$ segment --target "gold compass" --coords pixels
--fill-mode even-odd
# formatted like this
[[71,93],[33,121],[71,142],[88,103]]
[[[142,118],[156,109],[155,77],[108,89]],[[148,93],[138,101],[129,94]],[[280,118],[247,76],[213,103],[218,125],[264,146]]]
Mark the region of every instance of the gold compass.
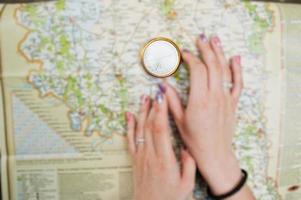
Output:
[[153,39],[152,39],[145,44],[141,51],[141,62],[146,72],[153,76],[161,78],[170,76],[176,72],[180,65],[181,60],[181,56],[179,48],[176,44],[176,43],[171,40],[167,38],[162,37],[158,37]]

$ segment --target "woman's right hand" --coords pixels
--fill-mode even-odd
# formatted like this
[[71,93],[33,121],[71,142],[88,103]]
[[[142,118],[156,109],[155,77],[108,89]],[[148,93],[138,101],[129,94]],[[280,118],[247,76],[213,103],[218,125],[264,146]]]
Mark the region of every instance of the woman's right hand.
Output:
[[[162,84],[166,89],[166,94],[169,106],[185,144],[196,161],[200,171],[214,193],[218,195],[230,191],[239,181],[241,177],[241,171],[237,160],[232,149],[232,140],[234,132],[236,119],[235,114],[238,100],[243,88],[242,73],[240,61],[240,56],[234,56],[229,64],[224,55],[219,38],[215,36],[208,40],[203,33],[197,40],[197,47],[202,58],[202,60],[185,49],[182,53],[183,60],[187,63],[190,74],[190,87],[188,103],[186,109],[182,106],[181,101],[174,88],[166,83]],[[250,196],[242,196],[236,195],[236,199],[247,199],[246,197],[253,199],[252,195],[249,190],[245,187],[246,192]]]

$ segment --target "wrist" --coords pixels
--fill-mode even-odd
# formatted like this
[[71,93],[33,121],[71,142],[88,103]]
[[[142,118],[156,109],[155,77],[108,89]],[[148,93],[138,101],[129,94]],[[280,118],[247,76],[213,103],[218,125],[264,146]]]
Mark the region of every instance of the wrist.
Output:
[[229,153],[218,155],[220,156],[215,156],[207,159],[204,161],[201,157],[199,163],[197,160],[197,164],[200,171],[203,177],[214,194],[221,194],[225,193],[229,191],[238,183],[241,178],[242,175],[238,160],[237,160],[233,152],[227,152]]

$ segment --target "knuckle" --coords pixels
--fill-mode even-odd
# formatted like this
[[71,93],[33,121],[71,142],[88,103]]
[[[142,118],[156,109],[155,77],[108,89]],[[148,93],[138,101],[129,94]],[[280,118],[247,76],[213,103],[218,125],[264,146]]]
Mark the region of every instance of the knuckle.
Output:
[[215,107],[220,108],[218,107],[223,107],[225,103],[225,98],[223,94],[221,93],[223,92],[217,91],[213,92],[212,92],[210,100],[212,106]]
[[199,60],[196,58],[193,59],[192,58],[190,63],[193,68],[197,68],[201,63],[200,60]]
[[224,98],[224,96],[221,88],[213,90],[212,90],[210,94],[210,97],[212,101],[217,101],[223,98]]
[[[200,99],[194,96],[191,96],[189,100],[187,109],[193,109],[191,108],[195,109],[200,108],[202,109],[207,107],[209,100],[210,102],[209,97],[203,96],[205,97]],[[184,119],[180,119],[178,120],[182,120]]]
[[146,130],[151,130],[152,128],[152,124],[148,121],[147,121],[144,127]]
[[132,124],[128,124],[127,127],[127,135],[129,136],[134,130],[134,125]]
[[143,105],[141,105],[139,115],[140,113],[140,118],[143,117],[143,116],[146,111],[146,107]]
[[[156,115],[158,115],[162,114],[163,110],[161,105],[160,107],[157,103],[157,105],[153,105],[155,106],[153,107],[155,111]],[[155,119],[155,121],[156,121],[156,120]]]
[[143,170],[147,172],[148,171],[150,170],[147,170],[151,168],[151,163],[152,163],[148,157],[147,159],[145,155],[143,162]]
[[157,164],[158,168],[160,171],[164,171],[167,170],[167,165],[165,164],[167,164],[169,160],[164,157],[163,157],[160,155],[158,155],[157,158]]
[[137,135],[138,134],[141,133],[143,130],[143,125],[140,123],[138,123],[138,124],[135,131]]
[[209,100],[204,100],[199,102],[199,107],[200,109],[204,109],[204,110],[208,108],[209,106]]
[[215,65],[216,61],[216,58],[214,54],[210,52],[206,51],[208,52],[204,52],[204,57],[207,57],[205,58],[209,61],[207,62],[214,63]]
[[241,70],[240,65],[236,64],[234,66],[234,72],[238,74],[238,76],[241,72]]
[[152,130],[154,133],[160,133],[164,131],[165,129],[161,121],[159,120],[157,120],[153,123]]
[[224,95],[220,95],[217,99],[217,102],[219,106],[223,107],[225,104],[225,99]]
[[206,99],[201,100],[197,102],[197,104],[196,108],[204,109],[208,107],[209,105],[209,99],[206,98]]
[[[213,65],[215,66],[215,70],[218,76],[220,76],[222,73],[222,68],[220,67],[217,66],[219,65]],[[221,78],[220,77],[220,79],[221,79]]]
[[223,68],[227,76],[230,77],[231,76],[231,72],[229,66],[227,64],[225,65],[222,64],[222,68]]

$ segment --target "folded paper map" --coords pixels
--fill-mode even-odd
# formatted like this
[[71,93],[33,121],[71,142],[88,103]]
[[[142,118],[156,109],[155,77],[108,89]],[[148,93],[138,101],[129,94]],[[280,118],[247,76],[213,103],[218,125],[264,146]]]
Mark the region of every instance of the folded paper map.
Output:
[[[59,1],[7,5],[3,7],[0,25],[1,73],[0,110],[1,162],[1,181],[3,200],[129,200],[133,197],[131,160],[127,152],[124,111],[138,112],[139,106],[139,99],[142,94],[154,95],[159,79],[149,76],[140,65],[139,52],[144,43],[150,39],[159,36],[171,38],[182,48],[190,49],[196,52],[194,44],[199,34],[216,35],[220,37],[227,57],[240,54],[242,59],[245,87],[238,106],[237,126],[233,144],[242,168],[246,169],[250,175],[248,182],[258,200],[301,200],[301,55],[301,5],[266,3],[251,3],[247,1],[231,0],[142,0],[115,1],[111,0],[57,0]],[[167,80],[174,85],[185,102],[189,85],[186,65],[181,65],[177,73]],[[205,200],[206,194],[202,184],[197,184],[192,198]]]

